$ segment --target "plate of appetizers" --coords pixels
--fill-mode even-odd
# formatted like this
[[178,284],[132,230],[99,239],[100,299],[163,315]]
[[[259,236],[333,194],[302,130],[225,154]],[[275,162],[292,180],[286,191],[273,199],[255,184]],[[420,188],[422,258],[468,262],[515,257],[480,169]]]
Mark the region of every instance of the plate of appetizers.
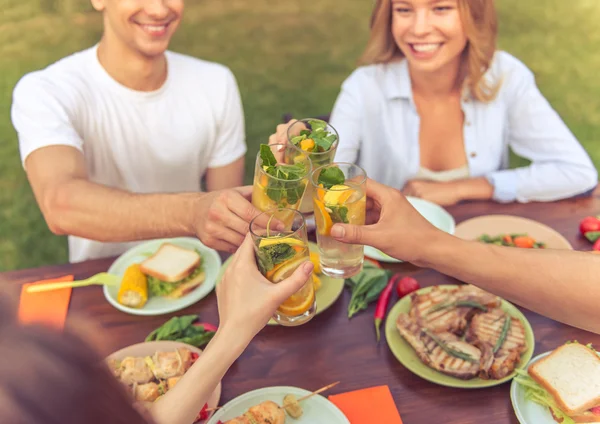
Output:
[[[455,220],[445,209],[438,205],[423,199],[407,196],[406,198],[419,213],[433,225],[439,229],[450,234],[454,234],[455,228]],[[394,258],[371,246],[365,246],[365,256],[382,262],[399,263],[403,261]],[[402,239],[396,242],[401,243]]]
[[527,368],[518,371],[518,375],[512,381],[510,394],[515,415],[521,424],[554,424],[558,422],[564,424],[573,424],[577,422],[594,423],[600,423],[600,358],[591,345],[585,345],[575,342],[568,342],[552,351],[541,354],[532,359]]
[[[313,271],[313,278],[317,307],[316,314],[318,315],[333,305],[343,292],[344,286],[344,279],[337,279],[326,275],[321,272],[317,246],[314,242],[309,242],[309,246],[311,259],[315,267]],[[232,258],[230,256],[224,263],[219,273],[218,281],[220,281],[226,269],[231,262]],[[278,325],[276,321],[272,319],[268,322],[268,325]]]
[[[172,341],[155,341],[132,345],[113,353],[106,358],[106,362],[113,375],[132,393],[136,408],[148,408],[176,385],[202,353],[202,350],[188,344]],[[199,412],[195,422],[205,423],[211,416],[213,409],[217,407],[221,393],[221,382],[217,386],[206,403]]]
[[230,401],[216,412],[207,424],[241,424],[245,423],[262,424],[283,424],[287,423],[304,424],[350,424],[350,422],[338,408],[325,397],[297,387],[280,386],[259,389],[244,394]]
[[181,310],[199,301],[214,289],[222,260],[216,251],[205,246],[199,239],[183,237],[179,238],[153,240],[140,244],[129,250],[116,259],[107,272],[122,278],[119,285],[104,285],[104,294],[109,303],[121,311],[137,315],[161,315]]
[[484,243],[515,247],[528,248],[536,248],[565,249],[572,250],[572,246],[565,237],[553,229],[536,221],[522,217],[506,215],[487,215],[474,218],[464,221],[457,225],[455,235],[463,239],[479,241]]
[[386,321],[386,339],[393,354],[407,369],[426,380],[445,386],[463,388],[478,388],[494,386],[512,379],[516,374],[516,370],[523,368],[532,357],[535,345],[533,330],[524,315],[510,303],[494,295],[471,285],[440,285],[421,289],[401,299],[391,310]]

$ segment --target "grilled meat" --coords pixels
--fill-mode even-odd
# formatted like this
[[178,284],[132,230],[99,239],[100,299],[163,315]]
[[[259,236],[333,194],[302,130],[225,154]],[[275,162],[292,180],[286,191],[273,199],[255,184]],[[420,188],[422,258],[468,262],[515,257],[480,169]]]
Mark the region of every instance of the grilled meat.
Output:
[[462,334],[466,328],[469,320],[474,313],[498,306],[500,302],[499,298],[471,285],[467,285],[452,289],[445,289],[441,287],[435,287],[428,293],[419,295],[415,294],[411,297],[412,305],[410,315],[420,326],[435,332],[449,332],[457,334]]
[[505,337],[495,353],[497,354],[514,350],[520,354],[527,350],[524,327],[521,321],[515,317],[511,317],[499,308],[497,308],[485,313],[474,316],[469,327],[466,339],[470,342],[478,341],[495,347],[503,334],[506,319],[510,318],[511,322]]
[[247,412],[240,416],[227,421],[223,424],[284,424],[286,420],[285,411],[272,401],[265,401],[250,408]]
[[462,341],[452,333],[434,333],[422,328],[406,314],[401,314],[397,321],[397,327],[400,333],[415,350],[420,360],[429,366],[445,374],[453,376],[461,379],[470,379],[476,377],[480,370],[481,351],[474,346],[466,342]]

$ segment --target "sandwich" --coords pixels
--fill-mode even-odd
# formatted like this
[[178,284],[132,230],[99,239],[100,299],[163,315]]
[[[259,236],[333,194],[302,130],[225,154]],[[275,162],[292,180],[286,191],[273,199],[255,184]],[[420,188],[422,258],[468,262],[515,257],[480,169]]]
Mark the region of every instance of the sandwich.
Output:
[[587,423],[600,423],[600,358],[595,350],[589,345],[583,345],[576,342],[570,342],[554,350],[551,354],[531,365],[526,372],[521,370],[515,380],[526,388],[526,398],[548,408],[554,420],[562,424]]
[[205,279],[205,274],[202,268],[202,257],[197,251],[188,249],[169,243],[163,243],[156,253],[140,264],[140,269],[148,278],[148,290],[152,296],[160,296],[173,299],[181,297],[189,293],[200,285]]

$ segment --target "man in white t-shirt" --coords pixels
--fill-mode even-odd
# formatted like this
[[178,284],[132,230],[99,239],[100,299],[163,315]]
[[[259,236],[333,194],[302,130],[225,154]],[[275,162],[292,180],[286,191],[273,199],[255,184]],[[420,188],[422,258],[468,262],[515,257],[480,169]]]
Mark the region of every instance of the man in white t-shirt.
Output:
[[[14,89],[12,120],[18,134],[22,161],[37,201],[49,227],[56,234],[69,236],[70,262],[119,254],[140,240],[176,236],[196,236],[209,246],[221,250],[233,251],[241,244],[250,220],[259,213],[249,202],[251,187],[234,188],[242,185],[246,150],[243,111],[236,81],[230,70],[224,66],[168,51],[168,42],[180,23],[184,0],[143,1],[139,0],[92,0],[93,7],[103,13],[104,33],[98,45],[65,58],[40,71],[33,72],[23,77]],[[203,177],[207,192],[200,192]]]

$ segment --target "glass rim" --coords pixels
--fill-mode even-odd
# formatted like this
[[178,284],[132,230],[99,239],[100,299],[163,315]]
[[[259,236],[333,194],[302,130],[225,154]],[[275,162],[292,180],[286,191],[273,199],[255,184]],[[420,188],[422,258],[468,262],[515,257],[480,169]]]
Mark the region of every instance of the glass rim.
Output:
[[299,215],[301,219],[301,223],[300,227],[295,230],[290,234],[286,236],[296,235],[299,231],[306,230],[306,221],[302,213],[295,209],[285,207],[281,207],[283,208],[272,209],[262,212],[251,220],[249,224],[249,230],[252,236],[261,239],[274,238],[275,236],[272,237],[259,235],[253,231],[253,225],[256,220],[263,215],[269,215],[271,216],[280,211],[292,211],[295,215]]
[[[300,149],[295,146],[291,145],[295,150],[306,156],[308,160],[309,168],[303,176],[297,179],[281,179],[266,173],[262,167],[262,164],[258,166],[259,171],[261,175],[265,175],[269,178],[279,181],[284,182],[297,182],[301,181],[310,176],[312,169],[312,162],[308,153]],[[260,149],[257,155],[256,164],[262,163],[262,160],[260,156]],[[284,146],[289,147],[289,144],[278,143],[276,144],[269,145],[269,147],[276,146]],[[282,164],[285,165],[290,165],[288,164]]]
[[353,190],[352,188],[337,190],[333,190],[322,187],[314,182],[314,176],[318,173],[316,172],[329,167],[340,165],[347,165],[351,167],[358,168],[362,173],[362,180],[357,184],[361,185],[366,183],[367,177],[366,171],[361,167],[353,163],[347,162],[333,162],[333,163],[320,166],[312,171],[310,177],[310,182],[314,188],[319,188],[326,191],[340,191]]
[[314,152],[308,153],[309,157],[312,156],[317,156],[324,155],[331,152],[336,150],[339,144],[339,134],[335,128],[328,122],[324,120],[317,118],[304,118],[298,120],[289,126],[286,132],[286,136],[289,143],[298,149],[303,150],[291,143],[290,130],[294,126],[299,122],[305,123],[309,121],[319,121],[324,123],[333,130],[336,136],[336,140],[335,141],[330,149],[324,152]]

